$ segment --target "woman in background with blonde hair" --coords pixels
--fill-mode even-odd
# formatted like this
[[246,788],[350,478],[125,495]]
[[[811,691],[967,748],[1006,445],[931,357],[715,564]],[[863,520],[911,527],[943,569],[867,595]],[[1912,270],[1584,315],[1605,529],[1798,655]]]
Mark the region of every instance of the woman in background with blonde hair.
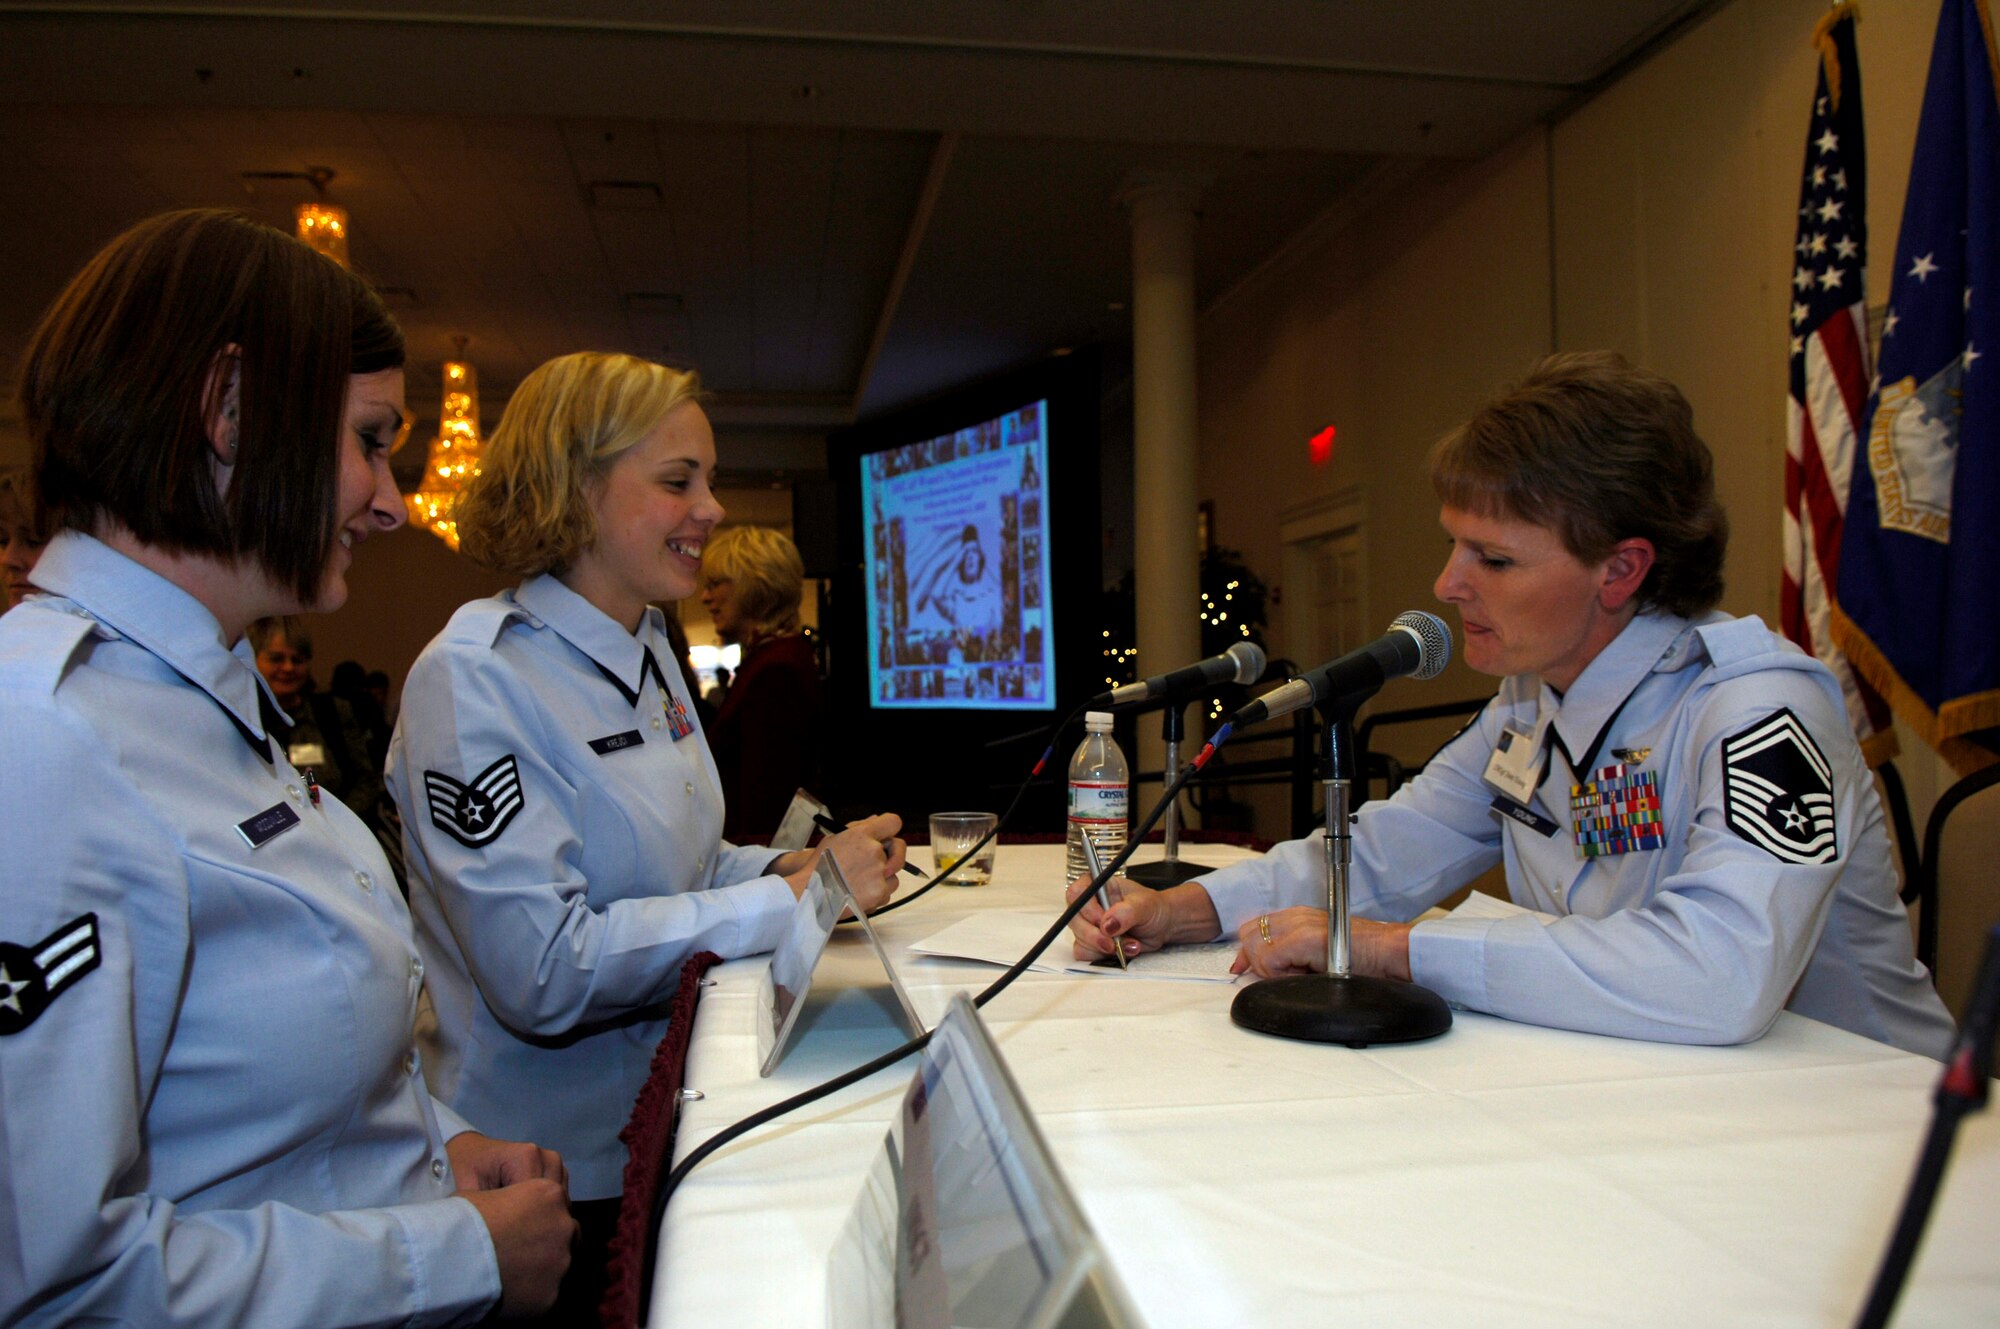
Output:
[[461,607],[410,669],[387,777],[404,826],[410,894],[434,1012],[418,1027],[432,1088],[443,1100],[492,1123],[527,1123],[567,1158],[581,1242],[551,1322],[588,1322],[601,1296],[606,1249],[615,1230],[627,1150],[617,1136],[647,1076],[684,960],[705,949],[730,959],[772,949],[784,932],[821,852],[833,853],[863,909],[886,901],[904,853],[895,816],[873,817],[807,851],[781,854],[726,842],[724,795],[657,604],[695,594],[704,547],[723,513],[711,490],[716,449],[695,376],[625,355],[582,352],[547,361],[521,382],[454,512],[465,553],[480,564],[524,579],[515,589]]
[[732,838],[767,836],[775,830],[796,790],[817,783],[820,682],[813,646],[800,630],[804,564],[794,542],[778,530],[744,525],[719,532],[703,557],[702,599],[723,642],[742,647],[737,672],[709,735],[730,812],[724,833]]

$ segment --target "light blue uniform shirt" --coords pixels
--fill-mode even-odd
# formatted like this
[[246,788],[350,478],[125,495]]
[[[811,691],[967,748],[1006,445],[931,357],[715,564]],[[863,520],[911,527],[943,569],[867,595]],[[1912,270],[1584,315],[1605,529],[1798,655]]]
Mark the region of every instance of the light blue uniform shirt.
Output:
[[[90,537],[65,532],[47,546],[34,577],[49,592],[0,619],[0,788],[7,847],[0,878],[1,941],[0,1020],[0,1322],[304,1326],[473,1323],[499,1300],[498,1266],[484,1222],[456,1189],[443,1141],[466,1127],[427,1094],[410,1035],[422,977],[406,911],[375,839],[336,798],[313,805],[280,744],[268,743],[248,647],[226,650],[217,621],[188,594]],[[296,821],[253,849],[236,827],[273,809],[272,822]]]
[[[1954,1026],[1914,952],[1880,804],[1830,673],[1753,618],[1639,616],[1589,664],[1564,696],[1527,674],[1507,679],[1486,709],[1391,800],[1364,805],[1354,826],[1354,915],[1407,921],[1500,861],[1515,903],[1558,918],[1446,919],[1417,923],[1409,938],[1412,978],[1460,1006],[1531,1023],[1661,1041],[1728,1044],[1758,1038],[1785,1008],[1911,1051],[1943,1057]],[[1655,773],[1661,806],[1662,846],[1585,859],[1577,848],[1571,786],[1628,757],[1629,770]],[[1273,908],[1326,903],[1320,834],[1201,878],[1228,933]],[[1816,827],[1797,848],[1774,835],[1791,800],[1744,801],[1756,780],[1739,764],[1725,775],[1725,755],[1763,752],[1813,764],[1778,713],[1789,709],[1824,763],[1831,796],[1814,794]],[[1555,826],[1550,834],[1497,812],[1486,766],[1509,723],[1518,734],[1541,734],[1547,767],[1530,811]]]
[[[432,1086],[439,1097],[494,1132],[534,1140],[563,1153],[579,1201],[619,1195],[627,1151],[617,1137],[647,1076],[683,960],[704,949],[731,959],[773,948],[796,903],[784,879],[762,875],[776,854],[721,841],[724,803],[714,764],[657,610],[649,609],[635,637],[553,577],[543,576],[502,595],[463,606],[411,668],[387,777],[404,823],[411,897],[434,1013],[421,1027]],[[684,711],[687,732],[675,739],[674,703]]]

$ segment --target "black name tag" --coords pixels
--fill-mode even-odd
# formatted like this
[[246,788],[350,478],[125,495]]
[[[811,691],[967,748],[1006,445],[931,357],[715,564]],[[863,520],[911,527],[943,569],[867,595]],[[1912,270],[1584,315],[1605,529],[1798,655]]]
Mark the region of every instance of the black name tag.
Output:
[[281,802],[237,824],[236,830],[249,847],[256,850],[278,835],[300,824],[300,816],[290,804]]
[[1556,823],[1508,797],[1496,796],[1491,803],[1493,809],[1546,837],[1551,836],[1560,829]]
[[604,756],[643,744],[644,740],[638,729],[591,740],[588,745],[597,755]]

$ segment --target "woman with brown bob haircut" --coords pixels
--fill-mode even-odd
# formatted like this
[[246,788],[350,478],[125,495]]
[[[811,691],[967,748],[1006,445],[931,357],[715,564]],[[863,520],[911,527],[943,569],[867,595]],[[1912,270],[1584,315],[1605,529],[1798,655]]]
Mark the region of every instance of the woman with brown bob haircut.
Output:
[[402,424],[402,336],[366,284],[281,232],[226,212],[192,211],[153,217],[113,240],[65,288],[30,337],[19,392],[37,488],[56,531],[34,572],[40,595],[0,621],[0,806],[9,810],[9,870],[0,877],[0,1231],[0,1318],[10,1323],[454,1324],[549,1304],[573,1233],[554,1154],[484,1138],[432,1100],[408,1044],[422,975],[405,910],[374,838],[271,740],[278,720],[242,638],[255,618],[340,606],[355,545],[403,520],[386,455]]
[[[568,1163],[583,1238],[555,1315],[589,1316],[601,1296],[604,1254],[615,1231],[627,1151],[617,1136],[646,1078],[683,961],[704,949],[730,959],[771,949],[784,933],[819,855],[734,845],[724,839],[725,799],[658,605],[695,594],[707,540],[724,513],[711,490],[717,454],[695,376],[625,355],[581,352],[543,363],[516,390],[456,511],[464,553],[487,566],[525,579],[515,589],[461,607],[410,670],[387,773],[404,828],[411,901],[436,1016],[419,1032],[434,1087],[457,1110],[559,1147]],[[825,841],[864,909],[886,900],[903,857],[898,818],[884,814]]]
[[812,644],[800,630],[804,564],[795,543],[781,532],[767,527],[741,526],[720,531],[704,553],[701,597],[721,640],[742,648],[737,671],[709,735],[728,805],[727,837],[769,836],[776,829],[797,789],[817,785],[821,692],[817,658]]
[[[1504,681],[1482,713],[1390,800],[1366,804],[1354,824],[1354,971],[1419,983],[1458,1006],[1532,1023],[1659,1041],[1730,1044],[1759,1038],[1786,1009],[1913,1051],[1942,1056],[1953,1026],[1913,950],[1880,806],[1832,674],[1755,618],[1716,613],[1728,528],[1714,492],[1713,463],[1684,396],[1667,380],[1604,352],[1554,355],[1436,444],[1430,466],[1449,549],[1434,592],[1460,613],[1466,664]],[[1082,954],[1237,934],[1238,968],[1266,976],[1325,967],[1323,841],[1317,835],[1164,892],[1131,891],[1108,914],[1088,906],[1075,931]],[[1407,922],[1489,868],[1504,862],[1516,914]]]

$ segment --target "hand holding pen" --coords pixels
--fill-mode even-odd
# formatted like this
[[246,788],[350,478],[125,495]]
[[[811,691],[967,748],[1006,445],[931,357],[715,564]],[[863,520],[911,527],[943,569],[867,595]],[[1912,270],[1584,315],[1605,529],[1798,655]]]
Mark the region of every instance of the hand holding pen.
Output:
[[[1104,874],[1101,859],[1095,839],[1086,832],[1082,837],[1082,844],[1089,873],[1093,881]],[[1108,913],[1111,908],[1113,901],[1110,895],[1110,880],[1105,880],[1098,889],[1098,905]],[[1112,949],[1121,969],[1130,969],[1122,940],[1114,940]]]
[[797,899],[802,897],[828,856],[836,862],[861,912],[872,913],[887,903],[895,888],[895,871],[906,862],[906,844],[897,836],[902,824],[894,813],[880,813],[834,832],[814,848],[791,851],[772,859],[766,870],[785,879]]
[[[827,835],[834,835],[851,828],[842,826],[823,814],[813,813],[814,824]],[[906,860],[902,865],[902,872],[921,878],[925,876],[923,870]]]

